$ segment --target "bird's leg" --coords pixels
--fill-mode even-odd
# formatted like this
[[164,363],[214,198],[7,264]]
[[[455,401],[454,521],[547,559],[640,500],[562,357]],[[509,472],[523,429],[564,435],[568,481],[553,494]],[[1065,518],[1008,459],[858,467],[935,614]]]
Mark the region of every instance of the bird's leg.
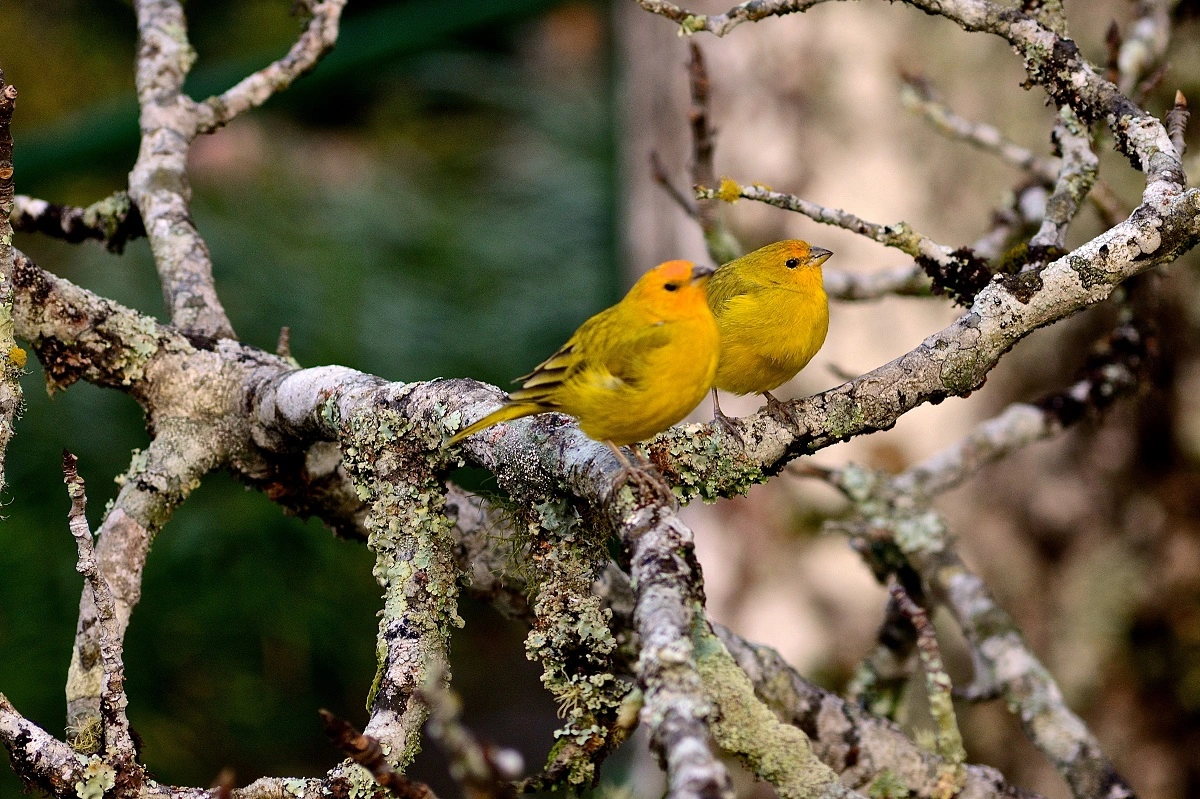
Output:
[[740,444],[744,443],[741,433],[733,419],[724,414],[719,405],[717,389],[714,387],[712,390],[714,409],[714,420],[717,424]]
[[627,482],[631,482],[640,488],[661,496],[671,496],[670,488],[656,472],[643,453],[636,446],[632,449],[639,456],[639,460],[644,460],[645,465],[640,467],[632,464],[612,441],[604,441],[622,466],[614,480],[612,488],[614,493]]
[[635,443],[629,447],[638,460],[641,467],[649,469],[654,469],[654,465],[640,444]]
[[793,427],[799,427],[799,421],[796,417],[793,408],[788,402],[779,400],[768,391],[763,391],[762,394],[767,400],[767,409],[769,414],[782,424]]

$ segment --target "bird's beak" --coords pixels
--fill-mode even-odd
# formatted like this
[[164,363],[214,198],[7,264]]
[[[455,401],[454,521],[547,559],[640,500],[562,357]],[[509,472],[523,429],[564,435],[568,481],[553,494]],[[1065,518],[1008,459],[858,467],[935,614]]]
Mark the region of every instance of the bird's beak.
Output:
[[810,261],[815,265],[820,266],[833,255],[832,251],[819,247],[810,247]]
[[706,265],[700,265],[698,264],[693,266],[691,278],[691,282],[694,283],[702,279],[710,277],[715,272],[714,268]]

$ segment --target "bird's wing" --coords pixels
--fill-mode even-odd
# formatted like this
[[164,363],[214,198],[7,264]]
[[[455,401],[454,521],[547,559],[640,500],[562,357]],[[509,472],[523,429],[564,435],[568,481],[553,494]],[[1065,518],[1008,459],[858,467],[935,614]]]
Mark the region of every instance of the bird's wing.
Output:
[[515,380],[522,388],[510,393],[510,400],[536,403],[551,410],[560,406],[556,396],[563,384],[574,378],[582,377],[590,382],[636,384],[643,374],[642,364],[647,353],[669,343],[670,335],[665,327],[623,324],[610,308],[587,320],[565,344],[528,374]]
[[600,327],[593,333],[594,339],[591,347],[597,354],[592,364],[597,380],[608,383],[614,380],[629,386],[636,386],[645,376],[647,358],[650,353],[670,343],[673,336],[666,325],[608,325]]
[[737,270],[727,265],[717,269],[710,281],[707,290],[707,296],[710,308],[717,314],[731,299],[737,296],[752,293],[759,287],[739,275]]
[[550,409],[557,409],[559,404],[556,395],[562,384],[586,368],[586,360],[591,349],[587,343],[595,338],[595,331],[603,330],[606,326],[605,321],[610,315],[610,308],[586,320],[564,345],[526,375],[517,378],[512,382],[521,384],[521,388],[510,393],[510,400],[535,403]]

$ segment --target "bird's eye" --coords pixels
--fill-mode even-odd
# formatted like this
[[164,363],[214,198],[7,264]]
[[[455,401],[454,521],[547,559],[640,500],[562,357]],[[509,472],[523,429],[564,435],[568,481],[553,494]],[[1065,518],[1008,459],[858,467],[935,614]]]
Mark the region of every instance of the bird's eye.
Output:
[[670,291],[675,291],[679,288],[678,284],[674,283],[666,283],[664,286],[665,290]]
[[790,269],[794,269],[798,267],[800,263],[799,259],[795,258],[789,258],[785,263],[786,267]]

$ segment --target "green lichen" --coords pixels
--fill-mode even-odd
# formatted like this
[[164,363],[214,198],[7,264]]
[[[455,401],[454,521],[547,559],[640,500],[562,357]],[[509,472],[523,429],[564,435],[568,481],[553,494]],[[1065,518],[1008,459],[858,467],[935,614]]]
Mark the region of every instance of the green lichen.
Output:
[[83,774],[83,778],[75,783],[76,794],[81,799],[103,799],[104,794],[116,785],[116,771],[112,766],[97,756],[91,756],[87,761]]
[[837,783],[837,775],[817,758],[807,737],[799,728],[782,723],[755,694],[753,685],[698,612],[692,636],[697,667],[707,693],[719,710],[712,725],[713,738],[722,749],[736,757],[757,776],[771,783],[781,799],[812,799],[828,795],[831,786]]
[[927,554],[939,552],[945,548],[947,535],[944,523],[940,516],[932,510],[905,515],[893,520],[890,525],[893,530],[893,535],[896,545],[906,554],[922,553]]
[[957,395],[966,394],[974,390],[981,384],[987,365],[984,357],[978,349],[961,348],[943,361],[940,375],[941,383],[947,393]]
[[[359,494],[369,506],[366,522],[369,548],[376,556],[373,574],[383,590],[384,600],[377,641],[378,668],[368,700],[368,708],[379,701],[387,676],[389,642],[401,628],[406,639],[415,639],[420,650],[422,665],[387,692],[388,701],[406,703],[427,679],[432,665],[444,662],[452,629],[464,624],[457,612],[458,585],[453,556],[452,525],[444,514],[445,494],[436,472],[437,442],[424,442],[408,418],[396,410],[411,390],[407,387],[391,393],[389,407],[375,406],[342,422],[343,460]],[[415,727],[405,739],[404,751],[392,753],[388,760],[396,766],[406,766],[420,749]],[[419,708],[411,717],[422,716]]]
[[709,504],[727,496],[745,494],[750,487],[766,480],[761,466],[741,457],[734,451],[725,446],[721,437],[705,425],[694,424],[683,427],[679,434],[673,433],[665,440],[669,442],[667,450],[671,457],[667,475],[674,483],[673,492],[683,505],[698,498]]
[[827,414],[824,426],[829,436],[835,440],[845,440],[862,431],[866,423],[865,415],[861,406],[848,395],[839,395],[832,398],[826,408]]
[[296,797],[302,797],[306,791],[308,786],[308,781],[301,778],[287,778],[282,781],[282,787],[284,792]]
[[871,783],[867,789],[867,795],[873,799],[906,799],[912,795],[911,789],[903,782],[899,776],[889,769],[884,769]]
[[98,228],[102,230],[106,240],[111,240],[116,236],[122,224],[128,217],[132,210],[132,204],[127,192],[119,191],[85,208],[82,215],[84,224],[90,228]]
[[597,762],[619,742],[619,735],[613,735],[622,701],[630,688],[613,674],[612,654],[618,645],[610,629],[612,613],[590,589],[609,559],[604,540],[588,532],[574,507],[562,499],[534,504],[527,518],[530,583],[536,592],[532,605],[535,621],[526,639],[526,656],[543,664],[542,683],[553,696],[565,725],[554,734],[558,739],[549,756],[547,771],[560,773],[559,782],[575,789],[594,783]]
[[689,36],[697,32],[703,31],[707,23],[707,16],[702,14],[698,15],[688,14],[680,24],[680,36],[686,35]]

